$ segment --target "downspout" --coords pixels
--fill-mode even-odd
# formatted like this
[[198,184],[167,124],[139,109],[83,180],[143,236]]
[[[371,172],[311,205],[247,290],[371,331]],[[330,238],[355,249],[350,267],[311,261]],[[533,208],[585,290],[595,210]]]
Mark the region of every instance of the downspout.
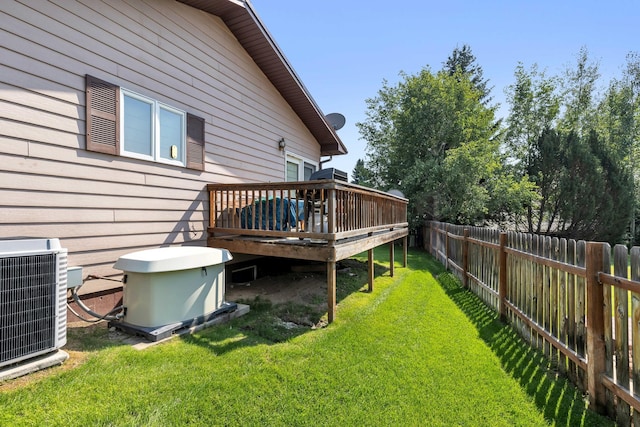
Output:
[[328,159],[324,160],[321,160],[319,163],[319,170],[322,170],[323,168],[323,164],[326,163],[330,162],[332,160],[333,156],[331,155]]

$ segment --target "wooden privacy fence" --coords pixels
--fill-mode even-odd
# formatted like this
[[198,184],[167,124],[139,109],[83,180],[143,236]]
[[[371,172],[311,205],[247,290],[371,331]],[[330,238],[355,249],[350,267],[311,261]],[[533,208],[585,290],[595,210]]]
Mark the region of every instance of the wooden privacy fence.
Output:
[[[498,312],[503,320],[513,325],[529,343],[544,352],[579,388],[588,393],[591,407],[616,419],[618,425],[640,424],[640,255],[640,247],[633,247],[629,253],[625,245],[616,245],[612,251],[608,243],[578,241],[521,233],[460,226],[431,221],[429,229],[429,248],[432,254],[460,278],[464,286],[475,293],[489,306]],[[614,261],[611,267],[611,253]]]

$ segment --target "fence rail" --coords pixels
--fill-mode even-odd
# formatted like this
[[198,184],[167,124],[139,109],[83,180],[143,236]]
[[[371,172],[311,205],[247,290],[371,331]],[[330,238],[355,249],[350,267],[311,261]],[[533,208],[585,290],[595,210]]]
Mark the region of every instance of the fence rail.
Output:
[[533,346],[539,349],[582,390],[589,393],[591,408],[615,418],[619,425],[640,424],[640,246],[628,251],[625,245],[616,245],[612,251],[608,243],[579,241],[527,234],[431,222],[428,234],[428,246],[432,254],[459,278],[465,286],[508,322]]

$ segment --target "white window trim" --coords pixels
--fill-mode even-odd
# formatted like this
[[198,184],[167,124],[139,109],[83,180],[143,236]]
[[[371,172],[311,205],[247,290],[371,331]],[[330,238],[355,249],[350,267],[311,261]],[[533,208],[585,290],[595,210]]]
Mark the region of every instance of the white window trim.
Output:
[[319,162],[312,160],[290,152],[285,152],[284,175],[284,180],[286,183],[287,177],[287,162],[294,162],[298,164],[298,181],[304,181],[304,164],[307,163],[313,165],[317,171],[319,167]]
[[[134,158],[172,165],[186,167],[186,112],[151,98],[121,87],[120,92],[120,127],[119,131],[120,135],[120,155],[127,157]],[[151,134],[152,141],[151,156],[128,151],[125,149],[124,136],[125,113],[124,112],[124,97],[126,96],[137,99],[152,106],[152,114],[153,120]],[[180,155],[178,159],[174,160],[162,158],[160,155],[160,130],[159,132],[160,125],[159,116],[161,108],[177,114],[182,117],[182,129],[179,150]]]

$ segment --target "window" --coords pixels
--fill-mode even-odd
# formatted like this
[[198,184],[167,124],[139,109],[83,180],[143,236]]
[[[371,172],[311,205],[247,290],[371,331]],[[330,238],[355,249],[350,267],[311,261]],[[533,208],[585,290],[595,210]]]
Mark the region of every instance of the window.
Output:
[[204,170],[205,123],[204,119],[167,105],[146,96],[138,94],[94,77],[86,75],[86,150],[115,155],[120,155],[180,166],[202,171]]
[[121,118],[122,122],[121,129],[121,155],[183,166],[185,165],[184,154],[186,113],[149,98],[121,88]]
[[316,165],[308,163],[309,162],[304,162],[303,168],[304,167],[303,173],[304,171],[304,179],[305,181],[309,180],[311,176],[316,170]]
[[286,159],[286,182],[295,181],[304,181],[309,180],[311,176],[317,169],[317,163],[315,163],[292,154],[287,154]]
[[288,182],[295,181],[299,181],[299,167],[298,163],[293,161],[287,160],[286,181]]

